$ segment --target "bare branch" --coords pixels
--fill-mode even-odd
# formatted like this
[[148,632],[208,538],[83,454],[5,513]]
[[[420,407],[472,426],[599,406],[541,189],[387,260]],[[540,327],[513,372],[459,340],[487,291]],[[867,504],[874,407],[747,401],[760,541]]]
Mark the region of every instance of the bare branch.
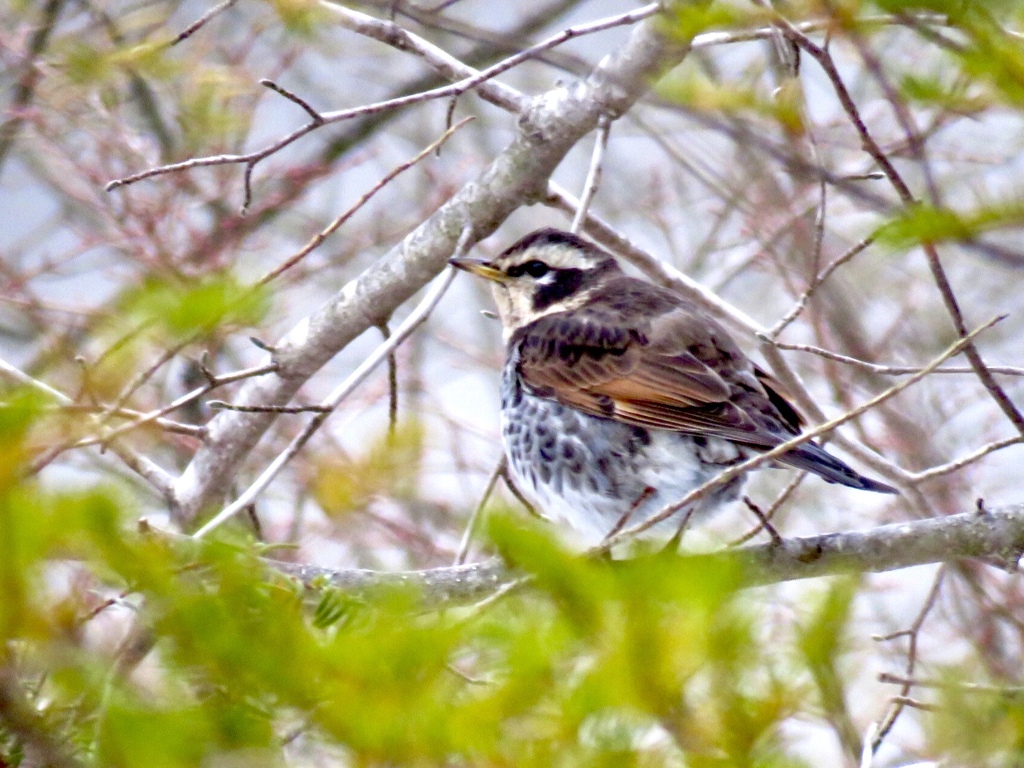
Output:
[[[329,9],[342,26],[354,32],[380,41],[395,48],[419,56],[438,74],[451,81],[467,80],[479,76],[481,72],[469,66],[434,44],[390,21],[385,21],[331,2],[323,2],[320,6]],[[492,79],[478,84],[477,91],[483,99],[512,113],[519,113],[527,104],[527,97],[516,89]]]
[[589,168],[580,200],[570,228],[573,233],[578,233],[581,225],[586,216],[588,209],[600,183],[603,159],[609,138],[611,122],[607,116],[601,116],[598,125],[597,134]]
[[[263,472],[256,481],[231,504],[195,532],[194,538],[199,539],[253,503],[258,496],[272,481],[288,461],[296,455],[337,407],[374,369],[382,361],[424,321],[443,296],[455,276],[455,268],[449,268],[418,306],[394,333],[357,367],[355,371],[330,394],[316,409],[318,413],[292,441],[288,446]],[[243,405],[236,410],[242,412],[256,412],[256,407]],[[459,243],[467,242],[472,229],[467,227],[464,238]]]
[[328,406],[316,405],[278,406],[274,405],[262,406],[252,406],[236,405],[220,400],[211,400],[206,403],[209,408],[216,410],[231,410],[247,413],[299,414],[304,413],[328,413],[332,410]]
[[295,265],[316,248],[348,220],[382,189],[398,176],[418,163],[445,143],[456,132],[475,118],[468,117],[446,130],[442,135],[414,157],[398,166],[387,174],[357,200],[355,204],[336,218],[296,253],[287,259],[281,264],[261,277],[256,284],[264,285]]
[[[816,290],[833,274],[836,269],[851,260],[862,252],[874,242],[874,237],[866,237],[835,259],[816,275],[812,281],[801,295],[791,310],[785,315],[765,334],[773,340],[801,314],[806,307],[809,300]],[[815,240],[820,249],[820,230]]]
[[[669,264],[656,258],[642,249],[616,230],[609,224],[589,211],[581,229],[601,244],[620,255],[658,283],[673,288],[689,298],[716,317],[731,326],[746,333],[757,335],[765,332],[764,328],[755,320],[738,308],[720,298],[708,288]],[[550,182],[545,201],[564,211],[571,216],[579,209],[579,200],[554,182]]]
[[880,682],[904,686],[937,689],[947,689],[954,688],[962,691],[987,694],[995,694],[1010,697],[1016,697],[1024,695],[1024,686],[1015,686],[1011,685],[1003,686],[964,682],[957,682],[919,678],[903,677],[884,672],[877,675]]
[[[904,673],[906,678],[912,678],[916,668],[919,635],[926,619],[936,603],[946,572],[944,564],[939,570],[921,608],[911,626],[901,634],[908,638],[907,660]],[[891,730],[906,706],[916,706],[907,698],[912,690],[910,684],[904,684],[900,693],[891,699],[886,712],[880,720],[871,745],[872,751],[876,753]]]
[[141,415],[131,422],[112,428],[107,428],[100,436],[81,439],[70,447],[77,448],[98,444],[106,444],[111,440],[151,422],[161,423],[162,416],[198,399],[213,390],[230,383],[264,375],[275,372],[277,368],[276,363],[271,363],[214,377],[211,373],[206,384],[191,391],[164,406]]
[[[906,207],[916,206],[918,202],[907,184],[870,133],[857,107],[843,81],[828,49],[815,44],[781,15],[776,15],[776,21],[791,40],[817,61],[831,82],[842,107],[860,137],[864,149],[878,165]],[[974,344],[965,346],[965,354],[982,384],[1002,411],[1020,433],[1024,436],[1024,417],[992,375]],[[967,338],[967,327],[960,307],[941,262],[938,251],[933,242],[921,242],[932,274],[957,333],[963,338]],[[905,125],[912,148],[918,146],[914,132]],[[932,203],[939,206],[939,201],[933,197]]]
[[506,459],[503,453],[486,483],[479,502],[475,507],[466,525],[454,562],[456,566],[464,564],[468,554],[477,522],[487,503],[499,478],[503,476],[506,469]]
[[[945,517],[891,524],[860,531],[783,539],[779,542],[703,554],[678,556],[681,562],[705,564],[710,568],[727,564],[743,570],[742,586],[752,587],[794,580],[851,573],[880,573],[931,563],[952,562],[963,559],[978,558],[1014,563],[1024,549],[1024,504],[1016,504],[979,513],[975,511]],[[479,563],[416,571],[386,572],[361,569],[337,569],[267,560],[269,567],[300,580],[309,589],[335,588],[356,593],[366,593],[403,586],[420,590],[425,604],[435,606],[472,604],[521,577],[495,558]],[[609,561],[609,567],[629,570],[632,560]]]
[[308,114],[314,124],[322,124],[324,120],[320,112],[314,109],[307,101],[273,81],[268,79],[262,79],[258,82],[265,87],[269,88],[301,108]]
[[[458,96],[501,74],[541,52],[557,46],[571,39],[620,26],[634,24],[657,13],[661,7],[659,3],[653,3],[637,10],[598,21],[569,28],[482,71],[476,75],[449,85],[360,107],[330,112],[318,112],[306,109],[316,116],[311,122],[259,150],[244,154],[224,154],[199,158],[152,168],[129,176],[110,181],[104,188],[109,191],[152,177],[195,168],[229,164],[245,164],[245,197],[242,210],[247,210],[251,197],[250,178],[255,165],[313,131],[325,125],[427,101]],[[278,92],[298,103],[304,103],[297,97],[278,88]],[[324,6],[337,10],[333,4],[324,2]]]
[[[827,359],[856,367],[872,373],[884,375],[908,375],[917,373],[921,370],[921,366],[897,366],[877,364],[844,355],[811,345],[775,342],[775,346],[784,350],[808,352]],[[1008,366],[989,366],[989,370],[997,374],[1012,376],[1024,376],[1024,368]],[[933,373],[938,374],[974,374],[975,370],[971,367],[957,366],[950,366],[937,368]]]
[[954,472],[979,460],[990,453],[1015,445],[1024,443],[1024,437],[1017,436],[990,443],[954,461],[909,475],[909,481],[917,483],[921,482]]
[[236,4],[239,0],[225,0],[209,10],[172,39],[167,45],[172,47],[187,39],[204,26],[211,20],[218,15],[229,9]]

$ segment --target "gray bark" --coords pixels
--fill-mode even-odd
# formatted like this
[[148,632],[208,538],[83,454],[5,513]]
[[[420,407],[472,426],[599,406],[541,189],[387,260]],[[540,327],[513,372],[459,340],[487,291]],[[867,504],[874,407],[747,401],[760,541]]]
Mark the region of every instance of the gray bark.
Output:
[[[814,577],[855,573],[879,573],[925,564],[980,558],[1013,571],[1024,549],[1024,503],[988,510],[982,509],[952,516],[884,525],[865,530],[794,538],[707,554],[679,555],[680,563],[733,564],[743,569],[742,585],[750,587]],[[419,591],[425,607],[468,604],[481,600],[521,577],[496,557],[476,564],[403,572],[382,572],[363,569],[333,569],[308,565],[267,561],[271,568],[301,581],[309,589],[335,588],[358,595],[367,595],[379,590],[405,587]],[[630,560],[610,562],[610,567],[629,569]]]

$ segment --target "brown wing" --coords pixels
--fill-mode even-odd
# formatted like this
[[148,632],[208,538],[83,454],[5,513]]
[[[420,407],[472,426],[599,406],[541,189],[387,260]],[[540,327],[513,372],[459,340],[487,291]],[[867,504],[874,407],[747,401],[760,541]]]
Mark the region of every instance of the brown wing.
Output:
[[[621,305],[593,303],[582,309],[544,316],[516,333],[511,341],[517,347],[519,370],[524,382],[538,393],[589,413],[640,426],[714,435],[764,449],[776,445],[789,435],[784,423],[796,432],[796,413],[786,403],[787,412],[779,414],[754,367],[716,323],[691,311],[672,294],[669,299],[649,308],[649,312],[631,314]],[[774,421],[778,429],[765,428]]]

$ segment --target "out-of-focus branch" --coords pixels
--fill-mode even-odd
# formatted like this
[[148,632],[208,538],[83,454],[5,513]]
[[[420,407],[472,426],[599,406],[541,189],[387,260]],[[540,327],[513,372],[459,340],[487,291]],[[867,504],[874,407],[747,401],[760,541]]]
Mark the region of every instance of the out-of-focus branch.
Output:
[[[714,565],[727,564],[740,567],[743,571],[742,585],[750,587],[801,579],[852,573],[880,573],[931,563],[951,562],[971,558],[982,558],[1014,570],[1024,548],[1024,503],[988,510],[980,506],[976,511],[949,516],[880,526],[860,531],[781,539],[776,542],[704,554],[678,556],[681,562]],[[433,606],[472,604],[521,577],[496,558],[479,563],[407,572],[384,572],[362,569],[337,569],[267,560],[270,568],[298,579],[309,589],[335,588],[358,594],[401,587],[420,589],[424,603]],[[609,562],[609,567],[630,569],[631,560]]]
[[2,168],[24,122],[26,112],[32,104],[41,75],[42,70],[38,65],[38,59],[47,47],[61,10],[67,0],[47,0],[42,9],[39,24],[31,38],[21,74],[15,87],[11,103],[7,110],[11,117],[0,125],[0,168]]
[[[298,325],[274,347],[278,374],[246,385],[235,402],[244,405],[285,405],[304,381],[360,333],[387,320],[391,313],[439,272],[451,254],[467,220],[472,223],[474,242],[490,234],[514,209],[543,197],[549,176],[572,147],[596,126],[601,115],[619,116],[647,90],[651,81],[682,59],[688,50],[686,42],[665,37],[656,18],[637,25],[624,45],[604,59],[585,82],[556,88],[532,101],[521,117],[519,133],[478,178],[466,185],[399,245],[349,284],[330,302]],[[209,436],[175,486],[181,522],[189,526],[206,506],[215,502],[242,461],[276,417],[272,414],[223,411],[209,423]]]
[[22,765],[36,765],[51,768],[69,768],[82,765],[70,752],[67,745],[57,736],[28,699],[12,665],[8,662],[0,670],[0,720],[25,748],[25,759]]
[[[173,488],[174,480],[171,475],[147,457],[114,440],[109,446],[112,452],[116,455],[131,469],[152,485],[166,500],[173,503]],[[32,388],[55,400],[62,405],[71,405],[75,402],[68,396],[43,382],[37,380],[0,358],[0,375],[18,383]]]
[[[906,182],[870,133],[827,48],[816,44],[781,15],[776,22],[791,41],[814,58],[829,79],[843,109],[859,136],[864,149],[877,164],[907,208],[919,204]],[[963,350],[980,382],[1016,429],[1024,436],[1024,416],[997,382],[973,343],[969,343]],[[921,243],[934,279],[956,331],[963,339],[968,333],[966,322],[945,270],[934,242],[926,241]],[[911,148],[919,146],[912,129],[907,128]],[[938,206],[940,202],[933,195],[932,204]]]

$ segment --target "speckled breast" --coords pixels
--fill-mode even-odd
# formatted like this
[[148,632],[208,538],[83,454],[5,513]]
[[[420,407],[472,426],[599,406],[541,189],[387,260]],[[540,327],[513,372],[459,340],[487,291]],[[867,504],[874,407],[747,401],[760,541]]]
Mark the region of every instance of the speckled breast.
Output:
[[[510,472],[519,491],[544,515],[574,527],[588,545],[597,544],[627,515],[629,525],[645,520],[723,470],[725,466],[742,459],[743,452],[728,441],[702,438],[663,430],[650,430],[603,418],[591,416],[547,398],[534,396],[519,378],[513,353],[503,370],[501,389],[503,438]],[[736,497],[742,481],[741,477],[702,502],[698,514]],[[649,530],[652,537],[667,538],[676,532],[683,511]]]

